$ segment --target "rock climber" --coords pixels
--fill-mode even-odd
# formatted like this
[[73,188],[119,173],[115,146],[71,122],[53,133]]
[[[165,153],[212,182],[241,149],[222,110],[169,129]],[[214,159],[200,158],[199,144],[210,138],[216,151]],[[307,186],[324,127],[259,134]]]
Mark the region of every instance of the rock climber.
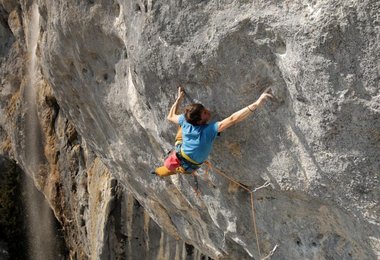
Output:
[[178,89],[178,97],[170,109],[167,118],[170,121],[180,126],[175,139],[175,148],[165,160],[164,165],[155,169],[152,173],[162,177],[178,173],[191,173],[198,169],[210,154],[215,139],[219,133],[250,116],[255,110],[263,105],[269,98],[273,98],[270,89],[265,91],[261,95],[255,102],[245,107],[226,118],[218,122],[208,123],[211,118],[211,112],[201,104],[195,103],[188,105],[185,109],[184,114],[178,114],[178,108],[186,93],[180,86]]

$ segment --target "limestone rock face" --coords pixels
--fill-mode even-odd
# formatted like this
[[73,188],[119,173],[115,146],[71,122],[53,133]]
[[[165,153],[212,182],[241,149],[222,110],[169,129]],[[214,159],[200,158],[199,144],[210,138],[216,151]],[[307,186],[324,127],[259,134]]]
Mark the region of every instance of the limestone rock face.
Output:
[[[67,143],[80,155],[85,141],[85,150],[94,155],[97,169],[107,168],[111,177],[132,193],[165,232],[192,245],[213,258],[249,259],[267,255],[278,244],[272,259],[375,259],[380,257],[379,177],[380,173],[380,124],[379,65],[380,3],[374,0],[356,1],[238,1],[226,0],[204,1],[110,1],[38,0],[39,36],[36,54],[38,61],[37,103],[43,138],[40,163],[48,168],[38,168],[41,177],[40,187],[55,175],[73,174],[66,159],[70,152]],[[186,103],[199,101],[211,109],[215,120],[220,120],[254,101],[266,87],[272,87],[277,100],[260,109],[253,116],[223,133],[217,140],[210,160],[215,167],[252,190],[269,181],[271,186],[254,192],[257,230],[253,227],[249,193],[212,170],[207,174],[206,167],[198,172],[199,196],[194,192],[195,184],[192,176],[174,176],[164,179],[149,174],[153,168],[161,163],[165,152],[172,147],[176,128],[166,120],[167,113],[176,96],[176,87],[182,85],[187,93]],[[25,131],[24,80],[23,61],[27,61],[24,29],[33,1],[21,1],[18,6],[2,0],[0,31],[2,42],[1,126],[2,150],[12,155],[35,176],[36,169],[29,166],[23,151],[27,145]],[[92,190],[101,190],[108,181],[100,177]],[[61,117],[72,124],[73,131],[55,121]],[[96,221],[96,209],[85,214],[86,221]],[[89,256],[99,249],[101,245],[84,251]],[[56,133],[58,124],[63,128],[60,136]],[[86,174],[91,168],[91,162],[84,167]],[[44,115],[43,104],[50,113]],[[124,213],[119,218],[128,219]]]
[[[97,156],[93,153],[75,127],[66,117],[52,92],[51,86],[41,73],[40,49],[39,43],[33,56],[30,50],[32,30],[39,42],[40,22],[33,28],[36,19],[42,22],[38,10],[32,2],[18,2],[3,2],[0,6],[1,21],[9,21],[3,26],[5,30],[1,37],[1,55],[0,134],[1,155],[16,159],[25,172],[33,178],[35,186],[43,192],[55,216],[62,226],[68,253],[71,259],[134,259],[147,258],[152,259],[179,258],[198,259],[203,256],[202,253],[182,241],[167,234],[153,221],[124,185],[115,178]],[[52,259],[50,254],[55,249],[49,248],[48,237],[44,236],[38,240],[45,241],[41,248],[32,248],[32,252],[38,252],[38,259]],[[5,259],[9,258],[5,241],[0,241],[1,256]],[[42,219],[34,219],[36,229],[43,225],[46,230],[47,223]],[[31,70],[33,57],[38,59]],[[35,206],[38,202],[31,199]],[[38,244],[33,240],[31,244]]]

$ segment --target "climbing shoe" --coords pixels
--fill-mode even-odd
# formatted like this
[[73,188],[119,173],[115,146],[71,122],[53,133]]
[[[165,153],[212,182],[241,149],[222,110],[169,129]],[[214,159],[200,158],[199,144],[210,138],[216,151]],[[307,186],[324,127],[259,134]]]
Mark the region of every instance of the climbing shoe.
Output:
[[168,167],[162,166],[157,168],[156,168],[154,172],[155,172],[156,175],[163,177],[168,176],[176,173],[171,171],[167,168]]

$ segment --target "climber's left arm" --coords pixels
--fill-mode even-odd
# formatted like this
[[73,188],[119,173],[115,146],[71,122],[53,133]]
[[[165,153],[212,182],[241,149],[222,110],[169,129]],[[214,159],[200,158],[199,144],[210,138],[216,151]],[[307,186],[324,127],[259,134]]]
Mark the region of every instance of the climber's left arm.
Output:
[[176,100],[170,109],[168,114],[167,119],[172,122],[178,124],[179,122],[178,120],[180,115],[178,114],[177,113],[178,107],[180,104],[184,96],[184,92],[182,88],[180,86],[178,89],[178,96]]
[[230,116],[226,118],[218,123],[218,132],[221,132],[230,127],[240,122],[245,119],[265,103],[266,100],[273,97],[271,94],[267,93],[263,93],[259,98],[258,100],[251,104],[234,113]]

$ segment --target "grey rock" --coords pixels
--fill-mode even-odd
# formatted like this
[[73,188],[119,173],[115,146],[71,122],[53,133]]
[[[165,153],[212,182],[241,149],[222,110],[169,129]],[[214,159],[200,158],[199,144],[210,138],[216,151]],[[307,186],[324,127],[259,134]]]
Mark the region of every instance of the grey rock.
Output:
[[[37,55],[40,68],[40,81],[52,87],[57,103],[85,143],[88,150],[104,164],[114,178],[131,192],[161,228],[173,237],[193,245],[205,254],[215,258],[247,259],[259,257],[252,217],[249,194],[213,171],[207,176],[204,169],[198,173],[200,197],[193,192],[194,183],[191,176],[175,176],[161,180],[149,174],[153,167],[162,162],[164,152],[173,146],[175,127],[164,119],[175,97],[177,85],[182,85],[187,93],[186,102],[200,101],[213,111],[215,120],[220,120],[255,100],[266,87],[271,86],[278,101],[264,106],[255,116],[228,130],[217,140],[210,160],[217,168],[252,189],[270,181],[272,186],[255,192],[256,222],[262,256],[268,255],[275,245],[279,245],[272,259],[376,259],[380,256],[379,199],[380,140],[379,61],[379,2],[374,0],[354,1],[221,1],[47,1],[39,0],[40,32]],[[22,128],[22,107],[20,102],[12,120],[1,115],[1,122],[12,144],[11,153],[23,163]],[[1,108],[5,113],[10,96],[16,92],[15,81],[3,80],[1,96]],[[1,68],[2,74],[8,76],[22,66],[11,62],[13,47],[8,53]],[[102,246],[84,250],[88,256],[103,251]],[[21,1],[25,13],[29,5]],[[93,213],[86,217],[93,222]],[[73,171],[58,169],[60,173]],[[68,152],[65,147],[57,150]],[[19,71],[17,78],[24,77]],[[87,173],[87,166],[81,167]]]

